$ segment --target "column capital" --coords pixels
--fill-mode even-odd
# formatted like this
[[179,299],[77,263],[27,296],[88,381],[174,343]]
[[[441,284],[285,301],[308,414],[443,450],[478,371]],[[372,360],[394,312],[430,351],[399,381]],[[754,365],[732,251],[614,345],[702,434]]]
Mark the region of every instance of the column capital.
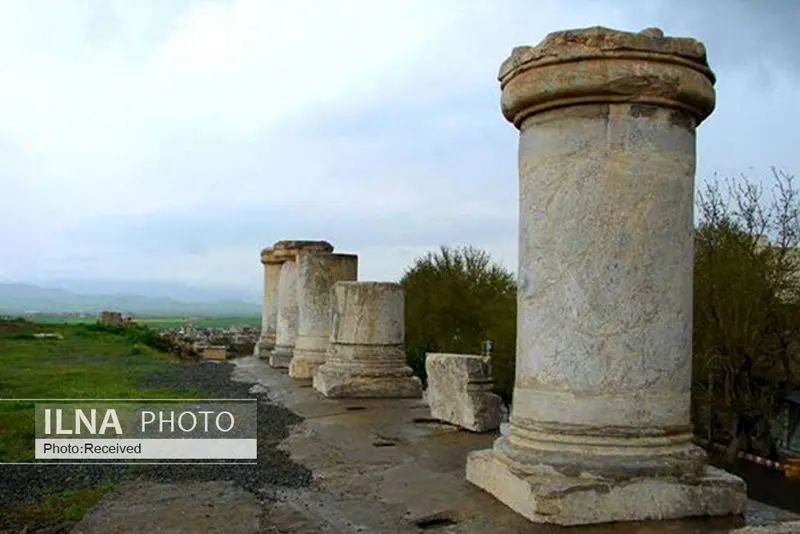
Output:
[[270,247],[263,249],[260,254],[260,259],[261,263],[265,265],[276,264],[282,264],[286,259],[276,255],[274,249]]
[[696,126],[711,114],[715,106],[714,75],[708,65],[705,46],[699,41],[689,38],[665,37],[660,29],[650,28],[638,33],[618,31],[598,26],[550,33],[537,46],[517,46],[501,66],[498,77],[502,90],[502,110],[504,117],[519,128],[528,116],[554,108],[577,105],[622,103],[658,105],[685,110],[694,118]]
[[318,240],[319,241],[307,240],[283,240],[275,243],[272,248],[272,253],[273,257],[281,261],[294,260],[297,255],[303,253],[331,253],[334,249],[333,245],[326,241]]

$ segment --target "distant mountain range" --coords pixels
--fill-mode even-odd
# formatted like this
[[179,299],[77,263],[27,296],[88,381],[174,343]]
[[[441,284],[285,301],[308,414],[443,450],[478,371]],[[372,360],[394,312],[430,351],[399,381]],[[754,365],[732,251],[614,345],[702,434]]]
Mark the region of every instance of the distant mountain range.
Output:
[[[27,314],[33,313],[50,314],[75,313],[96,314],[103,310],[107,310],[142,316],[247,316],[260,315],[261,311],[259,304],[238,298],[214,298],[220,293],[213,291],[196,290],[192,299],[177,298],[167,293],[176,293],[187,296],[193,293],[185,286],[175,285],[171,286],[165,285],[161,287],[165,296],[135,294],[124,292],[113,292],[113,285],[109,284],[105,291],[89,293],[75,292],[62,288],[45,287],[23,283],[0,283],[0,315]],[[211,297],[206,300],[197,299],[202,296]]]

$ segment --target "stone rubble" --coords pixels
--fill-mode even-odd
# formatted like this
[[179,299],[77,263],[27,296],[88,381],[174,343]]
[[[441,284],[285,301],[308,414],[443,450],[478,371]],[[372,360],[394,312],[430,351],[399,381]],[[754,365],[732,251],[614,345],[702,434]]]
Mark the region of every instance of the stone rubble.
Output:
[[431,411],[431,417],[456,425],[475,432],[486,432],[498,429],[502,418],[502,399],[492,392],[493,383],[487,357],[476,355],[427,353],[425,363],[427,382],[427,398]]

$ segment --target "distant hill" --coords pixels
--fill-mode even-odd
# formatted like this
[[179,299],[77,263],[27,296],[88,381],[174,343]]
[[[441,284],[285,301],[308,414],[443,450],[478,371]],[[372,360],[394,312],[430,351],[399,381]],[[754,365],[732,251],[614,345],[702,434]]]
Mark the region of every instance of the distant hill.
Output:
[[138,315],[161,316],[182,316],[193,315],[216,316],[243,316],[260,315],[260,305],[233,298],[216,300],[188,302],[167,297],[145,296],[130,294],[90,294],[76,293],[59,288],[52,288],[20,283],[0,283],[0,314],[6,315],[36,313],[48,314],[69,313],[79,313],[96,314],[103,310],[109,310]]

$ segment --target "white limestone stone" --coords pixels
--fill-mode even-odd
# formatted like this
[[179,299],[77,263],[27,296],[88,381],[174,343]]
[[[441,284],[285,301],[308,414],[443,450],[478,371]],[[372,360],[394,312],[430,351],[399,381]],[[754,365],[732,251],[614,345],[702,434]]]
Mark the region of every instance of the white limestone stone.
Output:
[[427,399],[431,412],[431,417],[477,432],[486,432],[498,429],[501,421],[502,399],[492,392],[493,384],[487,357],[477,355],[427,353],[425,362],[427,378]]
[[311,379],[317,368],[324,363],[330,343],[331,311],[331,291],[334,284],[339,281],[353,281],[357,280],[358,262],[358,255],[346,254],[332,254],[313,253],[298,255],[298,277],[297,298],[298,302],[297,321],[297,336],[289,369],[289,377],[301,379]]
[[333,286],[332,321],[330,336],[330,345],[325,363],[318,368],[313,379],[313,387],[328,397],[367,397],[420,398],[422,394],[421,381],[406,364],[404,349],[404,293],[400,284],[384,282],[338,282]]
[[265,248],[261,253],[261,262],[263,266],[263,276],[262,323],[260,336],[254,348],[254,355],[258,357],[268,359],[275,346],[278,310],[277,301],[277,292],[282,260],[275,257],[272,248]]
[[740,479],[706,466],[705,452],[693,445],[690,421],[693,210],[695,159],[695,128],[714,110],[714,76],[707,64],[704,45],[692,39],[664,38],[654,31],[637,34],[598,28],[551,33],[538,47],[517,47],[500,68],[503,115],[520,129],[519,154],[520,197],[517,365],[509,434],[496,440],[493,450],[470,453],[467,464],[467,479],[531,520],[565,525],[684,516],[741,514],[746,503],[745,486]]
[[315,252],[328,253],[333,251],[333,246],[325,241],[279,241],[272,246],[272,257],[281,262],[277,288],[276,335],[275,347],[270,356],[270,366],[278,368],[289,368],[297,335],[297,281],[298,271],[296,258],[298,254]]
[[479,482],[479,486],[531,521],[542,523],[553,523],[565,526],[635,520],[664,520],[695,516],[718,516],[744,513],[744,503],[732,507],[731,494],[746,494],[746,485],[740,478],[712,466],[705,467],[700,475],[687,479],[678,476],[644,477],[625,479],[595,478],[589,475],[585,476],[565,477],[554,471],[548,472],[544,466],[537,472],[528,473],[519,470],[513,462],[491,450],[470,452],[467,465],[467,481]]

